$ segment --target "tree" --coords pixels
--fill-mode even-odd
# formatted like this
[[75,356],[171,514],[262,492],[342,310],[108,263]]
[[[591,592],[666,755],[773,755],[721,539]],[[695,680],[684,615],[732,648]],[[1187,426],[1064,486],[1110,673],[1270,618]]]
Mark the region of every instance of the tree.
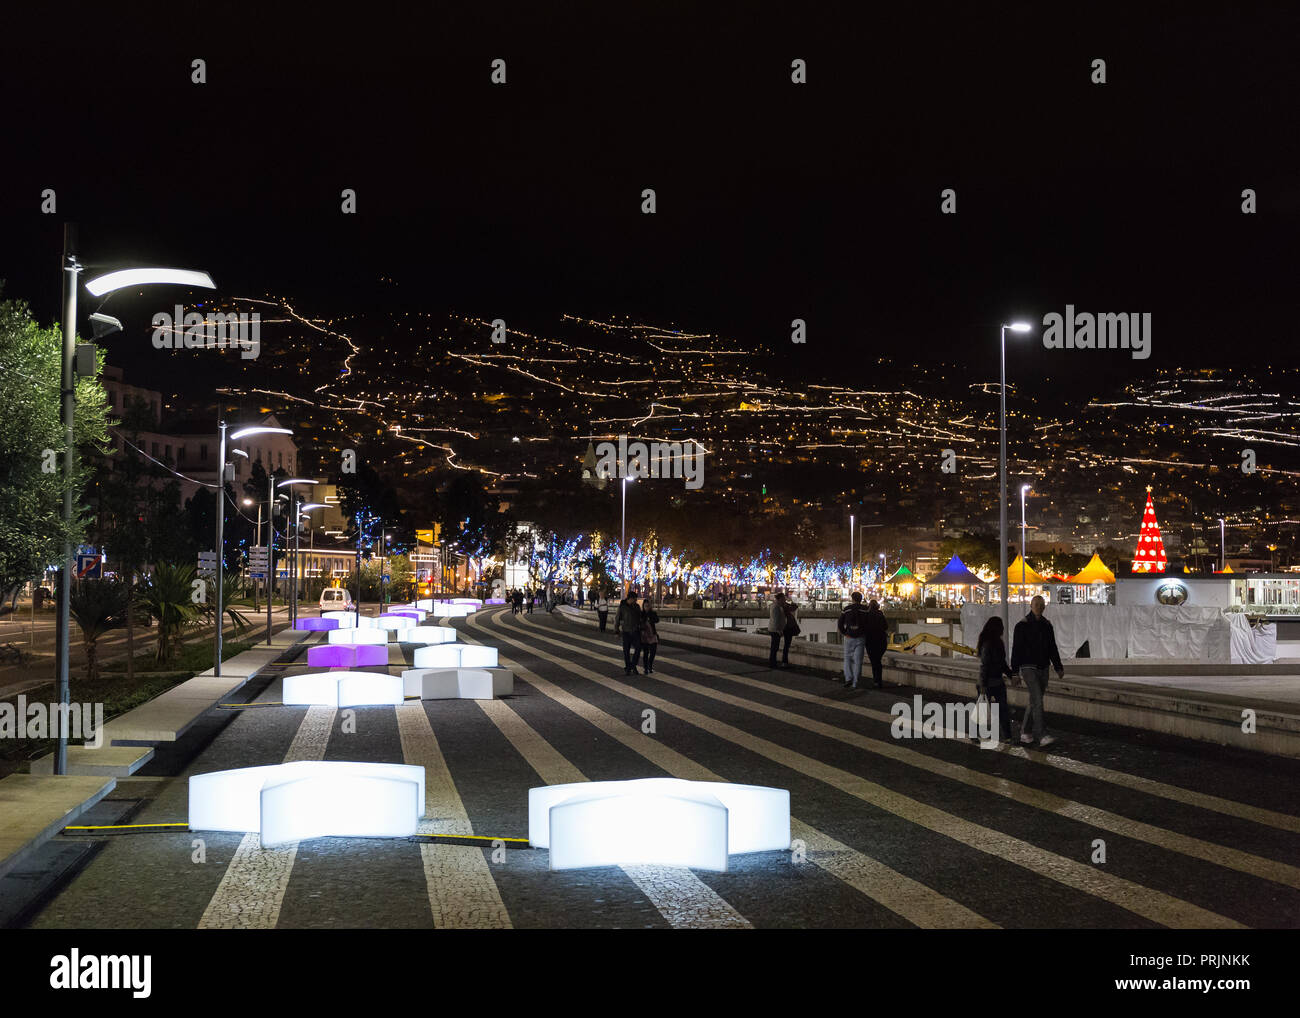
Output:
[[498,498],[485,490],[478,474],[460,470],[449,484],[440,501],[441,521],[444,533],[450,535],[451,540],[468,559],[476,571],[480,570],[482,561],[485,557],[502,552],[512,530],[512,521],[501,512]]
[[194,622],[200,614],[199,608],[192,600],[193,584],[197,569],[188,565],[177,566],[162,562],[156,565],[152,574],[139,588],[139,600],[159,626],[156,661],[170,661],[184,628]]
[[[38,577],[52,564],[61,560],[64,543],[79,544],[86,530],[82,499],[89,471],[85,455],[78,456],[72,481],[74,511],[71,526],[65,526],[62,516],[65,434],[60,418],[62,335],[59,326],[41,330],[32,318],[25,302],[0,301],[0,456],[0,591],[8,591],[32,578]],[[85,452],[103,447],[106,440],[107,403],[98,376],[103,358],[97,355],[97,377],[76,380],[75,441]]]
[[99,676],[97,645],[98,638],[110,630],[121,626],[129,612],[129,600],[126,585],[120,581],[103,579],[83,579],[70,584],[69,617],[81,629],[86,655],[86,679],[94,682]]

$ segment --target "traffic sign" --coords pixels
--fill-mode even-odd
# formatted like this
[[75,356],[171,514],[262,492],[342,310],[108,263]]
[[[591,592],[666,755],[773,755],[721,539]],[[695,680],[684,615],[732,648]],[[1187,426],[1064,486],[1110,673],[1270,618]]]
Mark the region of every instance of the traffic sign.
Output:
[[249,548],[248,557],[249,570],[251,578],[265,578],[267,571],[268,561],[267,548],[263,546],[254,546]]
[[203,573],[215,575],[217,571],[217,557],[215,552],[201,551],[197,555],[198,561],[197,571],[202,574]]
[[77,554],[76,559],[76,575],[78,579],[93,578],[100,578],[102,574],[102,568],[103,556],[99,554]]

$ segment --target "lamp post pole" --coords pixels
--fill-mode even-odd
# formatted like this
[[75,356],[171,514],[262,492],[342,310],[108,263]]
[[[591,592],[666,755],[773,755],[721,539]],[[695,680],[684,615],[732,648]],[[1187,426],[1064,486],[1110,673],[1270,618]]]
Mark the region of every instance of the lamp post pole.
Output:
[[1021,529],[1020,556],[1022,560],[1022,574],[1021,595],[1022,605],[1025,599],[1025,587],[1027,571],[1026,552],[1025,542],[1026,538],[1026,494],[1030,489],[1030,485],[1022,485],[1021,494],[1022,512]]
[[1223,572],[1226,567],[1226,521],[1221,517],[1219,520],[1221,533],[1221,551],[1220,572]]
[[272,645],[272,610],[274,567],[274,529],[273,525],[274,507],[274,474],[268,471],[267,543],[267,561],[266,586],[267,602],[267,621],[266,638],[268,647]]
[[301,526],[298,514],[301,503],[301,497],[294,491],[293,496],[293,511],[294,549],[292,565],[292,575],[293,579],[292,592],[291,628],[295,627],[298,619],[298,607],[299,587],[301,574],[300,555],[300,532]]
[[225,460],[227,424],[224,419],[219,422],[219,443],[215,546],[215,556],[216,616],[213,675],[220,678],[221,670],[223,626],[223,584],[224,577],[223,554],[224,530],[224,506],[226,470]]
[[855,514],[850,514],[850,551],[848,567],[849,580],[848,585],[851,592],[853,585],[853,578],[855,569],[854,550],[855,544],[854,540],[855,518]]
[[[62,566],[60,570],[56,644],[58,700],[65,709],[70,702],[69,679],[70,635],[70,597],[71,573],[74,565],[71,538],[73,490],[73,475],[75,467],[75,376],[74,369],[77,304],[77,283],[81,267],[75,255],[76,229],[72,223],[64,223],[63,280],[64,313],[61,376],[61,413],[65,434],[63,519],[65,531]],[[67,709],[60,714],[54,773],[61,775],[66,774],[67,758]]]
[[1025,333],[1031,331],[1028,323],[1017,322],[1001,325],[1001,349],[1000,413],[999,500],[999,520],[1001,591],[1001,614],[1005,633],[1010,633],[1009,625],[1007,531],[1008,527],[1007,512],[1007,463],[1006,390],[1006,333],[1008,329],[1017,333]]

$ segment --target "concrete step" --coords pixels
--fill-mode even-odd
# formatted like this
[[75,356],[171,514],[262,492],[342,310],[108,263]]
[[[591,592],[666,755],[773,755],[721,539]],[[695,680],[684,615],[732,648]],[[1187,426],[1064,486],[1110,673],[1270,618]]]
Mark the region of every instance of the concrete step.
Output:
[[[107,725],[105,743],[98,748],[83,746],[68,746],[67,773],[73,775],[128,777],[132,775],[152,759],[156,750],[148,746],[116,746],[107,743]],[[30,762],[30,773],[38,775],[52,775],[54,771],[54,754],[49,754]]]
[[115,788],[116,778],[97,776],[12,774],[0,781],[0,876],[4,875],[33,851],[53,837],[90,807],[99,801]]

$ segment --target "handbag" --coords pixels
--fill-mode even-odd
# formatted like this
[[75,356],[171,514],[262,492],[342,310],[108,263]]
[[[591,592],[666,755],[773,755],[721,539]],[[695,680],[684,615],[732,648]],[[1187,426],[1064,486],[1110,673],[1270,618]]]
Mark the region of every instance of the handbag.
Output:
[[973,739],[979,737],[980,733],[990,730],[990,700],[982,683],[978,687],[978,696],[974,706],[974,710],[969,714],[971,721],[976,726],[976,732],[966,734]]

